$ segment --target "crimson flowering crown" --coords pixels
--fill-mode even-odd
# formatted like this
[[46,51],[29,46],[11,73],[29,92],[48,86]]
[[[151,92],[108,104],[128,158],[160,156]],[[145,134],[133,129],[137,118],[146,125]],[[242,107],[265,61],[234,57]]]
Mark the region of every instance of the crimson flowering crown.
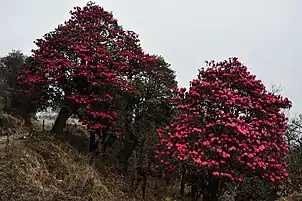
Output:
[[202,167],[210,171],[212,175],[238,181],[242,181],[245,176],[252,176],[256,175],[264,179],[268,179],[273,182],[278,182],[285,181],[288,176],[287,168],[285,157],[288,152],[288,147],[283,134],[287,127],[285,115],[280,111],[291,107],[290,101],[286,98],[267,92],[261,81],[256,79],[256,76],[247,71],[247,67],[240,63],[237,58],[231,58],[222,62],[208,62],[207,68],[199,71],[198,79],[191,81],[189,91],[183,88],[179,90],[179,96],[172,101],[179,108],[179,114],[176,120],[171,124],[162,129],[158,129],[158,134],[160,142],[156,145],[156,158],[163,168],[169,171],[175,170],[180,163],[185,164],[191,167],[192,171],[200,171]]
[[39,39],[35,42],[39,49],[33,50],[34,63],[26,69],[24,76],[20,78],[27,87],[27,92],[34,96],[44,99],[47,99],[59,104],[63,104],[67,101],[79,104],[86,110],[85,114],[82,118],[83,122],[88,125],[90,130],[96,130],[105,128],[109,126],[113,126],[116,113],[110,109],[113,100],[117,94],[124,93],[133,93],[134,89],[128,82],[129,78],[143,69],[147,67],[146,63],[153,62],[155,59],[144,53],[140,46],[137,34],[131,31],[124,31],[112,14],[106,11],[101,7],[90,2],[82,8],[80,7],[74,7],[74,11],[70,11],[71,18],[63,24],[58,26],[54,31],[44,35],[44,39]]

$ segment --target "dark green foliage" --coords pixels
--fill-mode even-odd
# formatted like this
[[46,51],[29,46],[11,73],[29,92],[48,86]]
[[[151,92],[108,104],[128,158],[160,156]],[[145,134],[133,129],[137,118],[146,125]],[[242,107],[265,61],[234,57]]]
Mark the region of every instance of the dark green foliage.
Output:
[[14,50],[5,56],[0,58],[0,96],[4,97],[5,102],[4,103],[4,110],[8,112],[14,112],[21,116],[28,122],[30,114],[35,113],[36,109],[37,109],[37,105],[30,101],[30,97],[21,92],[20,91],[20,84],[18,80],[18,76],[22,73],[22,68],[27,65],[31,62],[32,58],[25,55],[19,50]]

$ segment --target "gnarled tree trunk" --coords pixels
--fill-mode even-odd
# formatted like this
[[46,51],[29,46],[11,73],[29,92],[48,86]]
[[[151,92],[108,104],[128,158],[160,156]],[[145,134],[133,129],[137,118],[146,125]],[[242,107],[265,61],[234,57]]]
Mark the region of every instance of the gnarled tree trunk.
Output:
[[68,105],[65,105],[61,108],[54,124],[51,131],[52,132],[59,135],[63,133],[63,130],[69,117],[75,113],[78,109],[80,107],[76,104],[72,104]]

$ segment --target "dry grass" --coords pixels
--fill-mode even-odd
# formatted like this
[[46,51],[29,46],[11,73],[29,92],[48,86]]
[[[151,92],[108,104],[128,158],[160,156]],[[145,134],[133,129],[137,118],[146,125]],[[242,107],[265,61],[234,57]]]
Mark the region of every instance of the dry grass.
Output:
[[295,194],[294,194],[287,197],[282,197],[277,201],[302,201],[302,193],[298,194],[299,193]]
[[0,112],[0,126],[1,130],[0,135],[3,136],[11,136],[18,134],[18,135],[26,133],[27,129],[25,126],[25,123],[23,119],[17,118],[9,114]]
[[[124,184],[119,180],[109,180],[101,175],[89,162],[88,158],[80,153],[69,145],[57,139],[49,133],[44,132],[36,132],[24,139],[13,140],[7,145],[1,148],[0,157],[0,200],[28,201],[45,200],[52,200],[95,201],[110,201],[131,200],[128,195],[120,190]],[[20,135],[26,133],[26,129],[21,126],[15,126],[20,124],[16,124],[17,119],[13,120],[11,116],[2,116],[0,118],[10,120],[6,122],[13,122],[13,124],[5,126],[13,133],[14,132]]]

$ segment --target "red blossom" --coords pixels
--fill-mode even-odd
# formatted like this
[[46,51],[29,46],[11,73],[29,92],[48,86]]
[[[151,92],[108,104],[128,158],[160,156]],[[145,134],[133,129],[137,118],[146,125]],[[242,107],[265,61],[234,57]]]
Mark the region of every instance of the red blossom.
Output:
[[88,3],[83,8],[76,7],[70,12],[71,18],[63,24],[58,26],[54,31],[44,35],[44,38],[36,40],[37,49],[32,51],[34,59],[33,64],[25,69],[25,74],[20,79],[24,85],[26,84],[28,93],[44,94],[44,99],[51,100],[55,103],[59,104],[63,104],[67,101],[80,105],[86,113],[80,118],[89,128],[89,130],[100,130],[114,125],[116,116],[111,107],[112,103],[118,94],[127,93],[133,93],[135,90],[130,84],[128,80],[134,75],[142,71],[142,69],[152,71],[147,64],[154,62],[154,58],[144,53],[139,43],[138,35],[131,31],[127,31],[123,30],[111,13],[107,12],[101,7],[92,3]]
[[244,177],[252,174],[269,180],[273,182],[278,182],[285,181],[288,176],[286,166],[285,156],[288,152],[288,147],[283,134],[287,127],[285,114],[281,113],[281,109],[286,109],[292,107],[288,99],[268,92],[262,82],[249,72],[247,71],[247,67],[242,64],[235,58],[231,58],[227,61],[219,62],[209,62],[206,69],[201,69],[197,79],[191,81],[189,90],[187,91],[183,88],[178,90],[179,96],[172,101],[179,108],[179,114],[177,118],[174,122],[163,129],[158,129],[158,135],[160,140],[156,147],[156,160],[159,160],[163,169],[170,169],[179,166],[180,162],[190,166],[193,172],[203,167],[207,168],[213,175],[228,178],[232,180],[242,181]]

